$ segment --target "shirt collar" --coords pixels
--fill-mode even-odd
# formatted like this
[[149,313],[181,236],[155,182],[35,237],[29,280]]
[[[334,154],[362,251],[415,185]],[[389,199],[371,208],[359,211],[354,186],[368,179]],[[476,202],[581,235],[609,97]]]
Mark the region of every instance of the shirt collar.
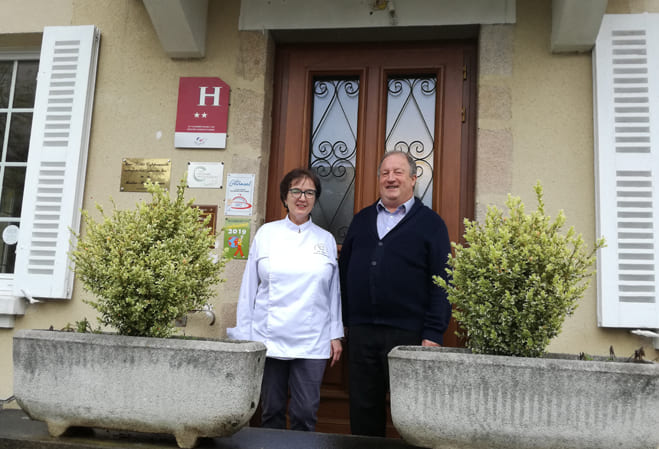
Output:
[[302,225],[298,225],[291,221],[290,217],[287,214],[285,222],[288,228],[299,233],[306,229],[312,225],[312,219],[310,215],[308,220],[304,223]]
[[[402,210],[403,214],[406,215],[413,206],[415,199],[414,195],[410,199],[398,207],[396,211],[397,212]],[[377,203],[376,207],[378,212],[387,211],[388,211],[380,199]]]

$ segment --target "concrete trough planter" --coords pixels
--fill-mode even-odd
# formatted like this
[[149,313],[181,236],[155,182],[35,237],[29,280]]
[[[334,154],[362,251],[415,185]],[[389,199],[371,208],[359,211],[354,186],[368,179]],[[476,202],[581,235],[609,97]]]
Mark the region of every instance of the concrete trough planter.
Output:
[[173,434],[181,448],[195,447],[199,437],[219,437],[232,435],[248,423],[258,404],[265,360],[266,347],[262,343],[169,338],[165,339],[32,330],[22,330],[15,333],[13,345],[14,375],[14,394],[20,406],[33,419],[45,421],[52,436],[60,436],[70,427],[93,427],[131,431]]
[[393,349],[389,355],[392,418],[395,426],[406,441],[415,445],[435,448],[578,449],[656,449],[659,445],[659,364],[625,363],[602,361],[584,361],[568,356],[533,358],[475,355],[461,349],[409,347],[402,346]]

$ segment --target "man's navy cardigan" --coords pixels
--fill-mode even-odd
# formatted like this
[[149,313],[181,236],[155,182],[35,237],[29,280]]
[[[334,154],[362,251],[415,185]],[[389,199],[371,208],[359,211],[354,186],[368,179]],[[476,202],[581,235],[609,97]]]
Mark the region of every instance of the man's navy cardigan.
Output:
[[376,324],[420,332],[422,338],[441,344],[451,316],[451,307],[444,290],[432,283],[432,275],[440,275],[446,278],[446,263],[451,249],[446,225],[441,217],[416,198],[412,208],[398,224],[381,240],[378,236],[376,203],[363,209],[354,216],[343,244],[339,259],[344,325]]

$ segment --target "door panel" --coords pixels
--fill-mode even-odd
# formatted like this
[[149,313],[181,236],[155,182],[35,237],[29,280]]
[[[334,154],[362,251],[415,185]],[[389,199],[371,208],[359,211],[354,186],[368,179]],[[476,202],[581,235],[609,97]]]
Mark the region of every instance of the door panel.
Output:
[[[473,217],[475,125],[475,44],[470,42],[435,43],[323,45],[282,45],[277,48],[275,75],[272,140],[266,211],[266,220],[271,221],[285,217],[285,211],[279,199],[279,184],[284,174],[296,167],[313,167],[321,177],[323,196],[335,196],[330,203],[343,204],[345,190],[336,186],[336,181],[326,176],[336,158],[319,163],[317,155],[330,148],[339,150],[343,156],[350,155],[350,162],[346,166],[353,178],[346,201],[352,201],[354,213],[378,199],[377,166],[384,152],[393,149],[406,148],[419,158],[423,177],[432,171],[432,184],[429,204],[445,219],[451,241],[459,241],[463,233],[463,219]],[[347,364],[340,363],[325,372],[317,430],[323,432],[349,433]],[[318,98],[316,90],[324,82],[328,90],[341,84],[351,84],[356,102],[343,114],[355,122],[350,131],[340,131],[324,133],[317,125],[329,116],[341,117],[333,111],[324,112],[321,103],[329,100]],[[387,115],[397,101],[402,102],[434,102],[434,110],[423,119],[415,118],[396,129],[396,119]],[[391,96],[408,94],[394,91],[405,83],[413,84],[415,79],[418,84],[431,79],[433,97],[412,98],[408,95],[404,100]],[[456,325],[452,322],[445,335],[445,345],[450,346],[463,346],[454,335]],[[335,235],[340,246],[345,226],[332,227],[326,219],[317,218]],[[418,137],[413,130],[415,126],[427,128]],[[314,217],[323,214],[334,216],[323,209],[314,212]],[[390,424],[387,435],[396,435],[395,429]],[[348,359],[345,349],[342,361]]]

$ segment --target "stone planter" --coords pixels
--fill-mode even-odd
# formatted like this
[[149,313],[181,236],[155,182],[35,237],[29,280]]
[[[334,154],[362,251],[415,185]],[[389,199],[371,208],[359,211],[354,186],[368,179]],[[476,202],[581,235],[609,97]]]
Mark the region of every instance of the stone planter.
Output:
[[174,434],[180,447],[189,448],[195,446],[199,437],[218,437],[231,435],[248,423],[258,404],[266,350],[262,343],[254,342],[146,338],[104,334],[89,334],[49,331],[22,330],[15,333],[13,347],[14,375],[14,392],[17,402],[31,418],[47,422],[50,435],[59,436],[70,427],[94,427],[132,431]]
[[623,363],[600,361],[583,361],[558,355],[554,358],[521,358],[470,354],[467,350],[444,348],[396,347],[389,354],[391,397],[391,409],[394,425],[405,440],[414,445],[437,448],[456,448],[557,449],[568,448],[591,449],[656,449],[659,444],[659,364]]

